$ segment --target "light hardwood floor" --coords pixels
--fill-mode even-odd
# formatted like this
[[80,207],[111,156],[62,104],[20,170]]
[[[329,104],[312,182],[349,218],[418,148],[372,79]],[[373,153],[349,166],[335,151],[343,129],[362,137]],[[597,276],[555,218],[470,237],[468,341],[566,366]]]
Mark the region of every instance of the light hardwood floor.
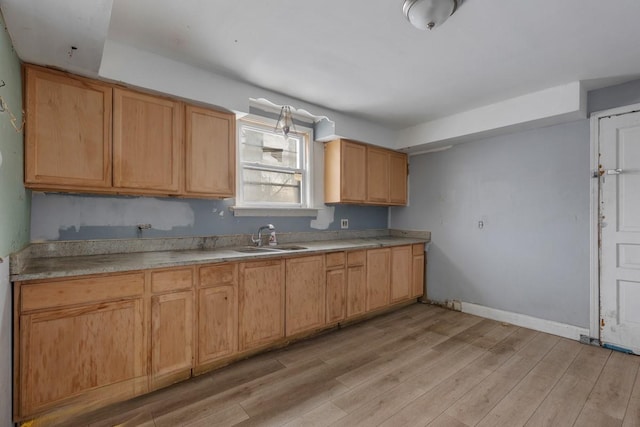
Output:
[[429,305],[415,304],[398,311],[246,360],[166,389],[65,422],[73,426],[315,426],[528,426],[624,426],[640,426],[640,357],[618,353],[550,335]]

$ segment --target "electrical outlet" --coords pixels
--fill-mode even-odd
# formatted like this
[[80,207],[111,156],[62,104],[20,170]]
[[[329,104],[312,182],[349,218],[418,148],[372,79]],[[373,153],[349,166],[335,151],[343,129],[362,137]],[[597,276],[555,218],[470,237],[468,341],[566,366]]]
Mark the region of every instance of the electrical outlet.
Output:
[[349,223],[348,219],[341,219],[341,229],[348,229],[349,227]]

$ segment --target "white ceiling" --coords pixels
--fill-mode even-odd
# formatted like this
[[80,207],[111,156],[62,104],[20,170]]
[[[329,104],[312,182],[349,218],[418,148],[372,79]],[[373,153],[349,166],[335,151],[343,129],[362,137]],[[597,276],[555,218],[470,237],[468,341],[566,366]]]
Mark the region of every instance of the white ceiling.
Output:
[[[96,75],[106,38],[335,110],[374,121],[395,129],[402,128],[536,91],[576,81],[584,81],[588,89],[640,78],[640,0],[466,0],[444,25],[430,32],[414,29],[402,15],[402,0],[179,0],[0,0],[0,5],[19,56],[26,61],[56,66]],[[78,47],[73,62],[67,53],[71,44]]]

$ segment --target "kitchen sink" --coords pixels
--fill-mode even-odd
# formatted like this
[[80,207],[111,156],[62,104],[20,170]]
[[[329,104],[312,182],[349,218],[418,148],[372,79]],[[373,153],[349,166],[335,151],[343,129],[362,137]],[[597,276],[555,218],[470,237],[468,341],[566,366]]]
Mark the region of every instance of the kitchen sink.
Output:
[[284,251],[291,251],[304,250],[308,248],[302,246],[294,245],[280,245],[282,246],[264,247],[250,246],[239,248],[233,249],[234,251],[242,253],[264,253]]
[[249,246],[247,247],[233,249],[234,251],[242,253],[260,253],[277,252],[277,250],[276,249],[260,247]]
[[273,249],[285,251],[291,251],[302,250],[309,249],[307,248],[302,246],[292,245],[281,245],[283,246],[279,246],[273,247]]

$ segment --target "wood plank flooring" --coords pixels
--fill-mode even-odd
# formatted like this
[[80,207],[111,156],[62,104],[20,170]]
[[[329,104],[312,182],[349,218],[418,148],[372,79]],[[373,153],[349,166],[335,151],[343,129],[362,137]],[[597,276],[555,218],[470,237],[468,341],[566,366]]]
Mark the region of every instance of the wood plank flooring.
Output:
[[270,352],[136,399],[103,409],[63,423],[72,426],[288,426],[431,426],[463,427],[476,426],[607,426],[640,427],[640,357],[618,353],[550,335],[429,305],[415,304],[395,312],[295,344],[288,348]]

